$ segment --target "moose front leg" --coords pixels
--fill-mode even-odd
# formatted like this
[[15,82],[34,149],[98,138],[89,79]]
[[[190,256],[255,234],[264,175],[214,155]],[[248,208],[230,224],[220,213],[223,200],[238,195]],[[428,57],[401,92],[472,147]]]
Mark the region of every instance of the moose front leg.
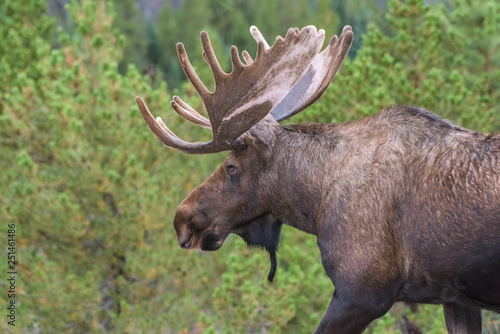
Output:
[[481,309],[472,307],[468,307],[464,306],[454,303],[447,303],[443,305],[446,324],[449,334],[480,334],[482,330],[482,326]]
[[398,259],[393,252],[391,244],[385,245],[375,238],[364,240],[363,244],[355,244],[346,242],[342,235],[341,229],[336,229],[337,234],[324,233],[318,240],[318,245],[320,249],[324,269],[335,287],[333,297],[315,333],[319,334],[334,333],[342,333],[351,334],[362,333],[371,322],[387,313],[397,299],[400,291],[402,276],[399,271]]
[[338,291],[337,287],[327,310],[324,315],[318,327],[314,333],[317,334],[328,334],[332,333],[339,334],[355,334],[362,333],[371,322],[385,314],[390,309],[392,302],[384,305],[384,303],[371,303],[361,294],[353,294],[344,298]]

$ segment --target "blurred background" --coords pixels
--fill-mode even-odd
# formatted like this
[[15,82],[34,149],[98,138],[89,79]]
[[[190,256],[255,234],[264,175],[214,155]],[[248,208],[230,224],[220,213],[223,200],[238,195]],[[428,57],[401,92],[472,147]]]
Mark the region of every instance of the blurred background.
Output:
[[[213,85],[211,73],[201,57],[200,30],[208,31],[222,67],[230,71],[230,44],[254,54],[257,47],[247,29],[256,24],[271,43],[277,35],[284,35],[289,27],[313,24],[325,30],[328,38],[340,32],[344,24],[351,24],[356,35],[350,56],[320,101],[294,118],[293,122],[341,122],[359,119],[394,104],[419,105],[472,130],[500,133],[500,3],[496,0],[349,0],[80,0],[0,0],[0,196],[2,273],[6,273],[7,225],[15,222],[17,266],[16,297],[17,315],[16,328],[6,324],[6,295],[2,295],[0,333],[312,333],[329,303],[334,288],[323,270],[314,237],[284,226],[278,261],[279,269],[272,285],[266,279],[269,267],[268,255],[262,250],[249,250],[238,236],[231,236],[217,253],[185,251],[178,246],[172,224],[174,212],[182,199],[223,161],[225,154],[189,156],[160,145],[143,121],[133,98],[143,96],[150,109],[186,141],[209,140],[211,133],[180,119],[169,107],[170,96],[177,94],[198,110],[203,109],[200,99],[184,77],[176,56],[175,43],[183,41],[195,68],[207,86]],[[409,307],[397,303],[389,313],[371,325],[366,333],[446,333],[442,309],[436,306]],[[500,333],[500,316],[484,311],[484,333]],[[1,279],[0,288],[7,291],[7,280]]]

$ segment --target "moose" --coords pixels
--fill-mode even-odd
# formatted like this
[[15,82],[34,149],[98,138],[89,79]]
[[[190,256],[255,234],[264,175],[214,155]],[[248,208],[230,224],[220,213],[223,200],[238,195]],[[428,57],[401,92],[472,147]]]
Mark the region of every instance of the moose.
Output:
[[209,117],[203,116],[175,95],[170,105],[183,118],[212,131],[212,141],[193,143],[181,140],[158,118],[154,118],[141,98],[136,98],[142,117],[162,144],[189,154],[200,154],[230,151],[225,161],[207,180],[193,190],[180,204],[173,222],[180,248],[208,251],[219,250],[229,233],[237,234],[249,244],[267,249],[271,258],[271,270],[267,279],[272,280],[276,270],[276,256],[282,223],[316,236],[324,268],[335,288],[332,299],[315,333],[362,333],[372,321],[384,315],[395,302],[443,304],[448,333],[481,333],[481,308],[500,312],[500,136],[478,133],[459,126],[424,109],[406,106],[394,106],[361,120],[340,124],[302,124],[282,125],[278,123],[298,113],[318,100],[333,79],[344,60],[353,41],[352,28],[346,25],[338,38],[334,36],[322,52],[325,32],[312,26],[289,29],[285,38],[278,36],[271,47],[256,27],[249,29],[258,45],[254,60],[245,50],[240,55],[236,46],[230,47],[232,70],[229,74],[221,69],[206,32],[200,33],[204,58],[213,73],[216,88],[211,93],[196,74],[181,43],[177,44],[178,55],[184,72],[199,94]]

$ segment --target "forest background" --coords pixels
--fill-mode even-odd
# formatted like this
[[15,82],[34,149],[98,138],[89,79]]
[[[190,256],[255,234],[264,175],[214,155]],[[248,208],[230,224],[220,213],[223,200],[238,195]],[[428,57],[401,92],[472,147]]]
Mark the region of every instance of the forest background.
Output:
[[[199,97],[184,77],[175,52],[175,44],[182,40],[203,82],[212,83],[211,73],[201,57],[199,34],[203,29],[209,32],[221,64],[230,71],[230,44],[255,54],[256,46],[247,29],[254,23],[271,42],[277,34],[284,35],[288,27],[313,24],[326,30],[327,37],[337,34],[346,23],[352,25],[356,37],[348,59],[320,101],[293,118],[293,122],[341,122],[359,119],[394,104],[419,105],[472,130],[500,133],[500,2],[493,0],[400,1],[346,0],[142,0],[102,1],[24,0],[0,0],[0,245],[1,333],[311,333],[324,313],[334,288],[323,270],[314,237],[285,226],[278,259],[279,267],[274,283],[267,282],[268,256],[264,251],[249,250],[238,236],[230,237],[218,253],[187,252],[178,247],[171,221],[179,202],[223,161],[225,154],[191,156],[160,146],[143,121],[133,98],[143,96],[151,109],[187,141],[208,140],[211,134],[182,120],[168,107],[171,96],[176,93],[198,110],[204,109]],[[426,333],[446,333],[441,307],[420,305],[415,311],[399,303],[367,329],[367,333],[407,333],[413,324]],[[9,233],[16,239],[16,327],[7,324],[7,249]],[[484,333],[500,333],[500,315],[483,311]],[[15,233],[9,232],[9,224],[15,224]]]

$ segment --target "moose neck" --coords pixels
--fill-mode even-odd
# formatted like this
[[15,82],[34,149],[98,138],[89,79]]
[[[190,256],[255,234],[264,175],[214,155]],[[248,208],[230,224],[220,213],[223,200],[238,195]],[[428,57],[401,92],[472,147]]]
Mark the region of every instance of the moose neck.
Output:
[[262,179],[262,188],[266,190],[265,200],[271,212],[286,224],[311,234],[317,234],[318,215],[324,202],[324,197],[335,180],[335,176],[332,172],[332,162],[336,157],[336,148],[340,141],[339,137],[335,135],[337,129],[340,125],[327,124],[289,125],[279,127],[274,146],[269,171]]

